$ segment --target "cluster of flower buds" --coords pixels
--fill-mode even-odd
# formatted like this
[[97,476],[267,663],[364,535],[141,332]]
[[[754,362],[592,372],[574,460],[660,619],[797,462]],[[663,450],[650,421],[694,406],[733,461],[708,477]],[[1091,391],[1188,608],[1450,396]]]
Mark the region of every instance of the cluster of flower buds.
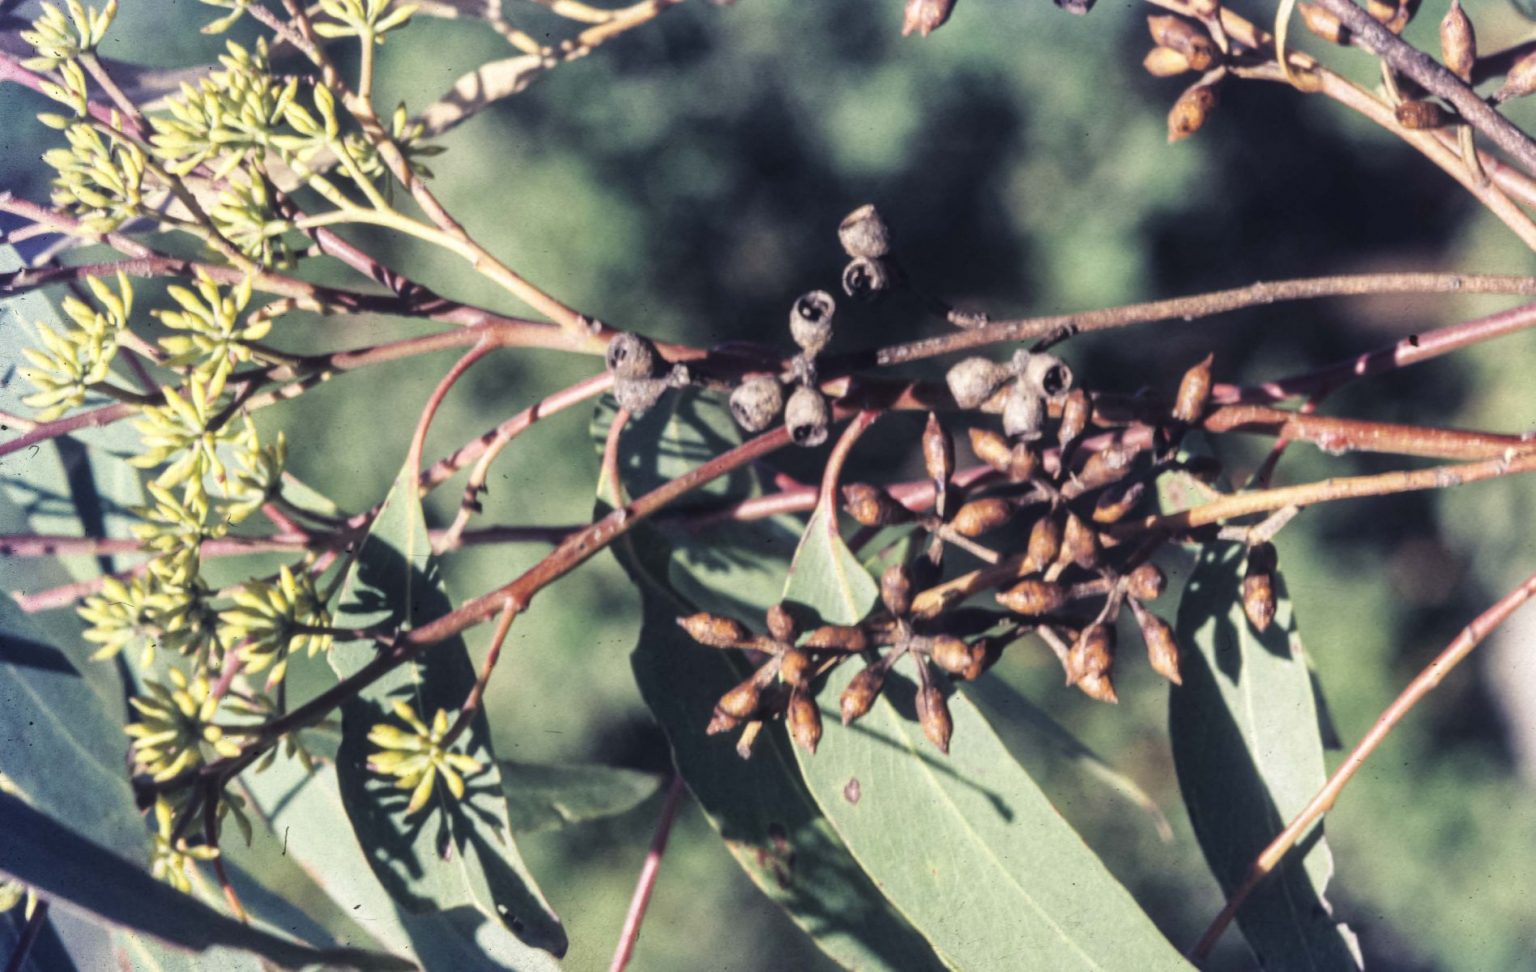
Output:
[[686,386],[691,380],[687,366],[680,364],[668,366],[652,342],[644,336],[630,332],[620,332],[611,339],[605,355],[606,366],[614,377],[614,395],[619,405],[635,416],[642,415],[657,403],[667,390]]

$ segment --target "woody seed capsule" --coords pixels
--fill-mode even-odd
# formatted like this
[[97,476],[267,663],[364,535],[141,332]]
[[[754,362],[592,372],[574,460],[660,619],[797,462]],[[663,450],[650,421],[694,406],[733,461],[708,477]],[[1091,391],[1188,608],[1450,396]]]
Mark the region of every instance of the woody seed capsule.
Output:
[[929,685],[919,689],[916,699],[916,708],[920,724],[927,738],[942,752],[948,754],[953,725],[946,698],[939,686]]
[[950,524],[953,529],[963,537],[975,537],[999,527],[1011,519],[1015,511],[1014,505],[1007,500],[999,497],[987,497],[966,503],[957,510]]
[[1071,390],[1074,380],[1073,371],[1059,358],[1051,354],[1021,351],[1015,354],[1013,364],[1022,384],[1026,389],[1046,398],[1055,399]]
[[810,656],[804,651],[797,648],[791,648],[783,653],[781,657],[779,673],[781,680],[787,684],[797,689],[804,688],[809,682],[812,663]]
[[793,304],[789,321],[791,335],[796,344],[813,357],[821,352],[830,339],[832,332],[832,323],[837,305],[831,295],[821,290],[814,290],[802,295]]
[[1063,585],[1038,579],[1024,579],[1011,588],[996,595],[997,601],[1012,612],[1027,616],[1040,616],[1055,612],[1067,604],[1067,593]]
[[861,526],[883,526],[909,521],[914,516],[906,507],[889,495],[885,490],[867,483],[853,483],[842,486],[844,509]]
[[1202,418],[1210,396],[1212,377],[1211,369],[1214,355],[1210,354],[1190,368],[1182,377],[1171,414],[1174,420],[1188,424],[1196,423]]
[[787,710],[787,720],[790,732],[796,743],[809,753],[814,754],[822,734],[822,726],[819,712],[813,700],[801,691],[791,692]]
[[912,577],[905,564],[897,563],[887,568],[883,573],[880,580],[880,592],[882,604],[895,618],[904,616],[911,610],[913,587]]
[[1446,67],[1463,80],[1470,83],[1477,58],[1475,33],[1472,23],[1460,4],[1460,0],[1452,0],[1449,9],[1440,24],[1440,36],[1443,59]]
[[785,407],[785,424],[791,440],[796,444],[805,447],[818,447],[828,439],[830,424],[830,410],[824,396],[817,389],[803,385],[796,388]]
[[1156,77],[1171,77],[1190,72],[1192,68],[1186,56],[1173,48],[1162,46],[1154,46],[1145,57],[1142,65],[1148,73]]
[[832,625],[824,625],[809,632],[802,643],[802,647],[819,650],[852,653],[863,651],[868,645],[867,638],[862,628],[854,626]]
[[1003,428],[1006,436],[1025,442],[1035,441],[1043,436],[1043,428],[1047,410],[1044,397],[1024,387],[1023,382],[1015,382],[1008,390],[1003,409]]
[[1139,601],[1156,600],[1166,588],[1166,578],[1162,571],[1154,564],[1144,563],[1131,572],[1126,579],[1126,591],[1133,598]]
[[692,639],[703,645],[719,648],[728,648],[735,647],[749,638],[749,633],[741,623],[731,618],[704,612],[700,612],[689,616],[679,618],[678,623]]
[[889,254],[891,244],[889,228],[873,204],[866,204],[849,213],[842,221],[838,230],[839,241],[849,257],[877,259]]
[[840,698],[840,713],[842,723],[846,726],[867,713],[882,690],[885,676],[885,668],[877,663],[866,667],[854,676],[845,688]]
[[1113,486],[1101,493],[1096,500],[1092,518],[1095,523],[1108,524],[1118,522],[1138,504],[1146,492],[1145,484],[1140,481]]
[[1244,611],[1249,621],[1258,632],[1263,633],[1272,621],[1277,610],[1274,575],[1277,559],[1273,544],[1263,543],[1249,549],[1247,565],[1242,585],[1242,596]]
[[871,299],[891,287],[895,275],[890,266],[885,260],[863,257],[856,257],[845,266],[842,277],[842,286],[846,294],[854,299],[863,300]]
[[793,643],[799,635],[798,625],[793,616],[782,604],[775,604],[769,608],[766,614],[766,622],[770,635],[776,640],[783,643]]
[[661,358],[653,343],[644,336],[630,332],[620,332],[611,339],[606,350],[605,359],[608,370],[620,379],[638,379],[655,377],[659,369]]
[[767,375],[755,375],[747,378],[732,391],[729,400],[730,411],[737,424],[747,432],[756,433],[764,431],[774,423],[783,409],[784,400],[781,386],[775,377]]
[[1182,684],[1179,663],[1179,649],[1171,628],[1164,620],[1133,601],[1132,607],[1147,650],[1149,663],[1154,671],[1176,685]]
[[982,357],[974,357],[963,360],[950,368],[946,375],[946,381],[951,394],[960,409],[969,410],[978,408],[1011,377],[1011,370],[1007,365]]

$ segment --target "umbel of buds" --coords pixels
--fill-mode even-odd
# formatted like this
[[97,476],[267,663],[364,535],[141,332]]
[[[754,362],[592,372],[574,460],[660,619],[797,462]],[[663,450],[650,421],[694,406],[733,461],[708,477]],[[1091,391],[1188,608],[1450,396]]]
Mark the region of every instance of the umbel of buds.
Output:
[[790,312],[789,325],[792,338],[809,356],[815,357],[825,348],[832,335],[832,324],[836,309],[836,303],[830,294],[822,290],[816,290],[805,293],[795,301]]
[[1251,547],[1248,552],[1246,569],[1242,584],[1242,601],[1246,616],[1255,629],[1261,633],[1267,630],[1276,612],[1275,570],[1277,565],[1277,555],[1273,544],[1265,542]]
[[754,375],[746,378],[732,392],[729,399],[729,408],[737,424],[747,432],[758,433],[766,430],[776,421],[784,406],[783,390],[776,377],[769,375]]
[[813,387],[802,385],[792,393],[784,409],[785,423],[791,439],[795,444],[806,447],[815,447],[825,443],[828,438],[831,418],[828,403],[820,391]]

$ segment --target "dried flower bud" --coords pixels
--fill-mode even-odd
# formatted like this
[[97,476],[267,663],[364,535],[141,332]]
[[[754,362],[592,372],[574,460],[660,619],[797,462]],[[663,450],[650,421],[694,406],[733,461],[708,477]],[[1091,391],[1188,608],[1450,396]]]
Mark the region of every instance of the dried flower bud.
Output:
[[883,526],[910,521],[913,517],[912,512],[892,497],[885,490],[867,483],[853,483],[842,486],[844,509],[861,526]]
[[942,634],[932,637],[929,646],[929,655],[937,666],[951,674],[958,675],[971,666],[971,655],[969,647],[963,640],[952,635]]
[[853,677],[845,688],[840,699],[840,711],[842,724],[848,725],[868,712],[882,690],[886,671],[883,665],[877,663],[868,666]]
[[1148,73],[1156,77],[1173,77],[1193,70],[1187,57],[1182,53],[1172,48],[1163,46],[1155,46],[1147,53],[1142,65]]
[[757,712],[761,699],[761,693],[753,678],[748,678],[724,694],[717,703],[716,708],[727,715],[742,720],[749,719]]
[[916,698],[916,709],[920,724],[927,738],[942,752],[948,754],[953,728],[953,723],[943,691],[936,685],[928,685],[920,688]]
[[1047,412],[1046,401],[1044,397],[1024,387],[1023,382],[1016,382],[1009,387],[1003,410],[1003,429],[1006,436],[1025,442],[1036,441],[1043,436],[1043,427]]
[[748,433],[759,433],[765,431],[774,423],[782,411],[784,404],[782,388],[777,378],[769,375],[756,375],[745,378],[732,392],[729,399],[729,408],[737,424]]
[[1171,415],[1174,420],[1187,424],[1197,423],[1203,416],[1211,393],[1213,353],[1208,355],[1185,372],[1180,383]]
[[1418,4],[1417,0],[1367,0],[1366,7],[1369,15],[1395,34],[1400,34],[1410,21],[1413,13]]
[[1097,565],[1101,552],[1101,546],[1096,532],[1081,519],[1075,515],[1069,514],[1066,519],[1059,555],[1059,560],[1065,563],[1071,563],[1083,569],[1091,569]]
[[1036,579],[1024,579],[1006,591],[999,592],[996,596],[997,601],[1010,611],[1025,616],[1040,616],[1059,611],[1067,602],[1067,591],[1061,584]]
[[977,409],[1011,378],[1011,370],[1007,365],[982,357],[974,357],[963,360],[950,368],[946,375],[947,386],[958,407],[965,410]]
[[802,643],[802,647],[819,650],[849,653],[854,653],[865,650],[868,646],[868,640],[862,628],[855,626],[833,625],[824,625],[809,632]]
[[1154,42],[1183,54],[1193,70],[1204,72],[1212,67],[1220,55],[1219,49],[1203,27],[1194,22],[1173,15],[1156,15],[1147,17],[1149,32]]
[[692,615],[678,619],[678,623],[692,639],[703,645],[719,648],[728,648],[737,647],[750,638],[749,631],[738,621],[731,618],[706,612],[699,612]]
[[1137,506],[1146,492],[1145,484],[1140,481],[1116,485],[1107,489],[1097,497],[1091,519],[1096,523],[1103,524],[1116,523]]
[[798,690],[808,686],[813,666],[812,659],[808,653],[798,648],[790,648],[780,656],[779,676],[781,681]]
[[1119,481],[1129,474],[1134,466],[1134,460],[1141,450],[1121,443],[1115,443],[1093,453],[1087,459],[1077,477],[1085,490],[1096,489]]
[[1013,515],[1016,509],[1013,503],[999,497],[988,497],[968,502],[959,508],[951,521],[950,526],[963,537],[975,537],[990,531],[1007,522]]
[[952,438],[939,421],[934,413],[930,412],[922,437],[921,443],[925,469],[929,477],[941,489],[947,484],[954,470],[954,446]]
[[951,14],[956,0],[908,0],[905,9],[902,36],[907,36],[916,31],[925,37],[945,23]]
[[1425,100],[1404,100],[1395,107],[1395,117],[1400,125],[1411,130],[1426,130],[1444,127],[1455,122],[1455,116],[1434,102]]
[[820,714],[813,700],[801,691],[791,692],[786,715],[789,729],[794,741],[809,753],[814,754],[822,734],[822,726]]
[[1058,398],[1072,389],[1074,378],[1072,370],[1058,357],[1044,353],[1021,351],[1014,354],[1013,367],[1026,389],[1049,399]]
[[717,708],[713,711],[711,719],[705,730],[707,735],[713,735],[734,730],[742,724],[743,720],[724,712]]
[[847,295],[858,300],[866,300],[871,299],[890,288],[894,281],[894,273],[890,265],[884,260],[864,257],[856,257],[845,266],[842,276],[842,287]]
[[1242,582],[1242,596],[1244,611],[1249,621],[1258,632],[1264,632],[1272,621],[1276,611],[1276,599],[1274,575],[1277,559],[1273,544],[1263,543],[1253,546],[1248,552],[1246,572]]
[[1132,607],[1147,650],[1149,662],[1154,671],[1176,685],[1182,684],[1179,662],[1180,652],[1171,627],[1162,619],[1134,601]]
[[1440,24],[1440,37],[1443,61],[1446,67],[1463,80],[1470,83],[1477,58],[1475,32],[1472,23],[1460,4],[1460,0],[1453,0]]
[[775,640],[787,644],[791,644],[797,639],[799,632],[799,625],[791,614],[781,602],[770,607],[766,613],[766,623],[770,634]]
[[828,439],[831,417],[829,407],[825,398],[818,389],[807,386],[799,386],[791,395],[785,407],[785,424],[791,440],[799,446],[814,447],[822,445]]
[[1175,102],[1168,116],[1168,143],[1174,143],[1190,136],[1200,129],[1218,102],[1214,84],[1197,83],[1186,89]]
[[1092,412],[1091,405],[1085,392],[1078,388],[1070,393],[1063,404],[1061,417],[1057,432],[1058,440],[1064,447],[1079,438],[1087,428]]
[[1319,6],[1309,3],[1300,3],[1298,9],[1304,24],[1311,33],[1327,42],[1339,45],[1348,45],[1351,40],[1351,33],[1333,13]]
[[1109,674],[1086,674],[1074,684],[1077,688],[1094,700],[1111,704],[1118,703],[1118,697]]
[[1536,90],[1536,51],[1523,56],[1510,67],[1501,86],[1492,97],[1493,102],[1499,103],[1525,96]]
[[913,590],[914,586],[911,573],[905,564],[899,563],[891,566],[884,571],[880,580],[880,594],[882,603],[893,616],[903,617],[911,610]]
[[1042,570],[1055,561],[1059,551],[1062,537],[1062,531],[1059,523],[1049,515],[1042,515],[1033,525],[1028,542],[1024,566],[1028,572]]
[[969,646],[970,663],[961,671],[954,674],[967,681],[973,681],[979,678],[1001,655],[1001,647],[995,645],[986,639],[978,639]]
[[833,321],[836,309],[835,300],[828,292],[820,290],[813,290],[802,295],[793,304],[789,320],[791,335],[796,344],[813,357],[822,351],[831,338]]
[[866,204],[848,214],[842,221],[838,230],[839,241],[849,257],[879,259],[889,254],[891,244],[889,228],[873,204]]
[[1131,572],[1126,579],[1126,591],[1133,598],[1139,601],[1155,600],[1162,594],[1166,586],[1165,574],[1154,564],[1144,563]]
[[644,336],[630,332],[620,332],[611,339],[606,350],[605,358],[607,369],[620,379],[640,379],[656,377],[661,365],[661,358],[653,343]]
[[1106,624],[1093,624],[1083,629],[1068,651],[1066,662],[1067,676],[1070,684],[1074,684],[1089,676],[1109,674],[1113,666],[1116,639],[1114,627]]

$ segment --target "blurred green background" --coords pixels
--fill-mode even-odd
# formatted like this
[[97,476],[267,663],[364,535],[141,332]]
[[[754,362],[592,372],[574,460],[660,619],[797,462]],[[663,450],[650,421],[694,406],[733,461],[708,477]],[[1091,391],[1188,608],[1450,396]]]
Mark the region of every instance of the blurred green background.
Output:
[[[434,189],[482,243],[560,299],[619,327],[704,346],[740,337],[780,342],[786,306],[803,289],[835,286],[842,259],[833,231],[844,212],[873,200],[893,226],[901,259],[925,288],[997,317],[1084,309],[1291,276],[1410,268],[1530,274],[1536,267],[1516,239],[1414,151],[1329,103],[1260,83],[1227,84],[1209,125],[1190,141],[1166,146],[1163,114],[1186,81],[1150,79],[1138,65],[1148,45],[1142,5],[1104,2],[1087,18],[1068,17],[1045,0],[962,0],[951,23],[927,39],[899,37],[902,0],[745,0],[731,7],[692,2],[550,75],[445,137]],[[1536,970],[1536,673],[1518,657],[1536,648],[1536,624],[1528,620],[1448,679],[1393,736],[1328,819],[1338,871],[1331,896],[1376,969]],[[1464,622],[1532,569],[1536,493],[1520,479],[1308,511],[1278,542],[1298,616],[1347,746]],[[638,700],[627,663],[638,626],[638,599],[614,561],[604,556],[544,594],[514,628],[488,700],[501,755],[521,761],[605,762],[665,772],[666,746]],[[1022,645],[995,669],[1152,793],[1175,827],[1172,843],[1111,792],[1065,767],[1045,774],[1048,791],[1179,946],[1190,944],[1221,905],[1178,799],[1166,735],[1164,690],[1140,664],[1128,664],[1114,709],[1061,689],[1053,658]],[[1402,298],[1291,305],[1072,340],[1063,351],[1090,388],[1171,391],[1181,371],[1213,347],[1218,380],[1244,382],[1281,375],[1509,304],[1509,300]],[[633,967],[651,971],[830,968],[788,920],[751,887],[696,809],[686,808],[675,831]],[[260,418],[264,428],[288,427],[293,470],[354,511],[380,500],[404,457],[406,431],[452,355],[349,375]],[[1535,332],[1350,388],[1328,402],[1331,413],[1521,432],[1536,428]],[[571,933],[570,969],[606,968],[661,799],[619,818],[527,838],[521,846]],[[597,465],[587,446],[587,410],[577,409],[538,425],[496,464],[482,524],[572,524],[588,518]],[[546,353],[497,353],[461,381],[434,427],[428,456],[442,455],[544,394],[594,372],[598,362]],[[483,24],[421,18],[380,52],[379,102],[420,108],[474,65],[513,53]],[[210,61],[222,44],[193,30],[212,10],[171,1],[125,3],[104,54],[169,68]],[[5,187],[42,200],[46,176],[36,159],[51,133],[28,120],[43,104],[8,87],[0,106],[0,169]],[[457,260],[415,245],[358,233],[390,261],[446,295],[519,311]],[[419,330],[407,321],[288,319],[271,340],[299,350],[346,347]],[[457,599],[503,583],[542,554],[528,546],[458,552],[445,563]],[[844,320],[834,351],[931,333],[938,326],[898,300]],[[1280,483],[1404,465],[1300,447],[1286,455]],[[1527,37],[1530,26],[1502,2],[1469,4],[1486,50]],[[506,16],[535,33],[559,23],[532,3],[505,0]],[[901,473],[911,459],[898,449],[867,449],[870,476]],[[1221,446],[1239,477],[1263,455],[1257,442]],[[1442,5],[1428,2],[1409,36],[1430,47]],[[1232,933],[1214,967],[1246,969],[1252,961]],[[435,525],[450,519],[459,491],[450,486],[428,504]],[[1344,51],[1334,61],[1366,80],[1373,62]]]

